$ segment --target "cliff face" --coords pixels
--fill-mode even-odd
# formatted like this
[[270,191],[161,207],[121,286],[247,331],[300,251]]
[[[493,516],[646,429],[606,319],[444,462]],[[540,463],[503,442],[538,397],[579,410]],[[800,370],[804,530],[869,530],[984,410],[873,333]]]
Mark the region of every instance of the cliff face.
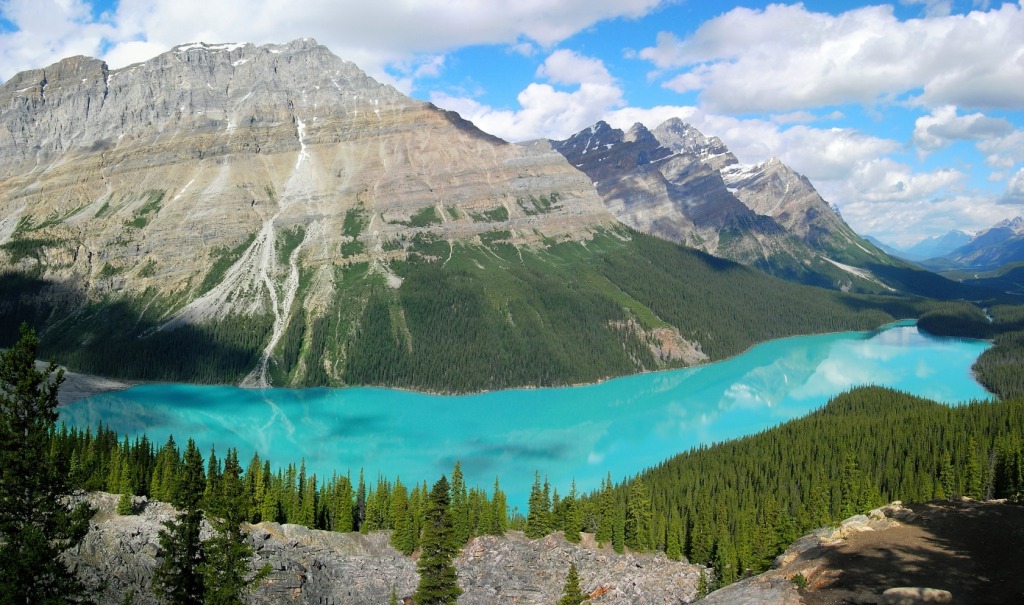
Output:
[[[303,228],[297,264],[315,270],[344,260],[379,262],[400,254],[400,241],[426,229],[446,238],[467,239],[496,228],[511,229],[516,241],[536,241],[539,236],[585,238],[590,227],[611,222],[586,179],[543,145],[516,146],[487,135],[455,115],[411,99],[371,78],[309,39],[283,45],[184,45],[144,63],[112,71],[99,60],[76,56],[46,68],[18,74],[0,88],[0,243],[36,240],[29,254],[5,254],[7,266],[37,269],[44,275],[73,281],[93,297],[119,291],[141,292],[152,285],[193,299],[215,251],[248,243],[246,277],[230,288],[235,296],[220,312],[248,305],[268,305],[268,280],[288,276],[287,258],[277,263],[269,248],[285,230]],[[557,193],[561,202],[544,214],[529,214],[518,201]],[[346,212],[356,209],[368,224],[361,230],[344,229]],[[361,253],[341,253],[340,246],[357,239],[363,244]]]
[[[571,563],[578,565],[583,590],[596,596],[590,601],[596,604],[668,605],[695,600],[699,567],[671,561],[660,555],[617,555],[610,551],[573,545],[556,535],[532,541],[513,531],[507,537],[482,537],[471,540],[456,561],[460,585],[465,592],[458,602],[470,605],[490,605],[495,603],[548,604],[558,601]],[[256,551],[253,567],[271,566],[271,575],[250,597],[250,602],[262,604],[308,604],[363,605],[369,603],[387,603],[393,588],[399,598],[414,593],[418,580],[415,561],[390,547],[387,533],[343,534],[307,529],[299,526],[263,523],[249,527],[249,539]],[[127,594],[135,593],[134,603],[144,605],[159,603],[149,590],[159,555],[157,536],[163,521],[173,518],[174,510],[164,503],[147,502],[135,516],[118,516],[115,512],[118,495],[90,494],[89,501],[98,510],[84,543],[67,558],[87,584],[103,587],[99,603],[121,603]]]

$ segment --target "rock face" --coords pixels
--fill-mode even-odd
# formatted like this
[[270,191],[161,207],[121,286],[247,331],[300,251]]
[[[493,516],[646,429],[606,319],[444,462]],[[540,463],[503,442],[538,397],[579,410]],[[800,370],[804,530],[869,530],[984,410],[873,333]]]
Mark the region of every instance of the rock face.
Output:
[[63,309],[60,318],[77,313],[85,303],[114,303],[159,316],[154,331],[207,324],[232,315],[273,317],[264,363],[249,376],[246,384],[267,385],[266,361],[282,337],[288,319],[302,309],[314,316],[340,287],[337,268],[365,263],[394,288],[402,282],[389,271],[389,261],[404,258],[416,238],[470,242],[487,233],[513,244],[588,240],[594,230],[616,224],[587,179],[544,143],[513,145],[482,132],[458,115],[412,99],[373,79],[310,38],[282,45],[185,44],[148,61],[117,70],[94,58],[72,57],[45,68],[18,74],[0,86],[0,274],[15,271],[52,284],[36,296]]
[[859,269],[872,264],[892,264],[889,256],[853,232],[806,179],[775,158],[755,166],[743,166],[718,137],[709,137],[678,119],[670,119],[651,131],[638,122],[627,133],[600,122],[564,141],[553,142],[555,148],[592,179],[610,212],[630,226],[713,254],[755,266],[782,277],[842,289],[854,287],[877,290],[886,288],[870,272]]
[[[663,555],[618,555],[609,551],[572,545],[557,535],[531,541],[515,531],[504,537],[482,537],[471,540],[455,562],[464,593],[458,602],[469,605],[489,605],[494,603],[549,604],[558,601],[570,563],[577,563],[584,591],[595,595],[590,603],[611,605],[688,603],[695,598],[699,567],[667,560]],[[308,529],[300,526],[263,523],[249,527],[249,538],[255,549],[254,566],[270,565],[271,575],[252,595],[249,602],[261,604],[309,604],[360,605],[368,603],[387,603],[393,589],[399,598],[414,593],[418,580],[415,561],[390,547],[387,533],[343,534]],[[127,594],[134,593],[134,603],[143,605],[159,603],[150,591],[153,570],[157,563],[160,523],[175,516],[171,506],[161,503],[138,503],[139,515],[119,516],[115,513],[118,495],[93,493],[88,498],[98,512],[82,545],[68,557],[82,578],[92,586],[103,586],[99,603],[121,603]]]

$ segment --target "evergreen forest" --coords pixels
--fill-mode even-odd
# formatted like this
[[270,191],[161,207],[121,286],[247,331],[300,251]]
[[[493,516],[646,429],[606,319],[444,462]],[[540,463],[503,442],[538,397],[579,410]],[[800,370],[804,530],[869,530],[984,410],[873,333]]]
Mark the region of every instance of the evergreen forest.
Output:
[[[507,244],[508,232],[484,233],[477,244],[451,243],[422,232],[406,244],[407,258],[393,261],[388,269],[403,280],[401,288],[389,287],[382,273],[363,262],[350,262],[334,268],[334,297],[312,311],[296,304],[271,359],[270,374],[274,386],[376,385],[443,392],[467,392],[525,386],[555,386],[586,383],[636,372],[678,367],[698,361],[665,356],[664,335],[695,344],[711,362],[738,354],[757,342],[791,335],[876,328],[895,319],[916,318],[938,304],[928,299],[847,293],[791,283],[748,268],[621,227],[598,233],[588,242],[548,242],[542,247],[524,247]],[[140,295],[81,301],[72,289],[23,274],[0,275],[0,345],[13,343],[22,320],[40,328],[42,355],[61,361],[74,371],[139,380],[235,384],[258,364],[273,320],[271,315],[229,316],[216,322],[160,330],[170,314],[187,302],[182,292],[171,296],[151,289]],[[312,270],[302,270],[296,299],[303,301],[313,282]]]
[[[575,543],[585,531],[617,551],[664,551],[669,557],[709,566],[709,589],[761,571],[791,542],[808,531],[895,500],[920,501],[964,495],[973,498],[1005,497],[1018,502],[1024,493],[1024,399],[1018,396],[1019,382],[1002,377],[1021,375],[1024,341],[1016,330],[1020,308],[992,308],[993,321],[984,324],[1004,331],[975,367],[980,376],[989,376],[999,400],[970,402],[953,407],[888,389],[865,386],[837,396],[814,413],[748,437],[693,449],[617,483],[610,475],[598,490],[581,494],[572,486],[553,486],[537,471],[526,514],[511,517],[498,478],[489,490],[470,486],[457,463],[447,484],[452,542],[461,547],[473,536],[518,530],[535,539],[557,531]],[[203,505],[215,509],[227,468],[237,468],[241,483],[241,518],[250,522],[276,521],[341,532],[390,530],[392,544],[407,555],[421,548],[430,517],[431,490],[423,479],[408,485],[396,478],[338,475],[322,478],[307,474],[303,462],[276,467],[254,453],[243,471],[233,450],[221,458],[211,450],[204,466]],[[172,438],[158,446],[143,436],[131,441],[101,426],[96,429],[53,428],[49,441],[50,455],[76,488],[140,495],[172,501],[187,465],[185,453]],[[965,312],[959,305],[948,305],[944,312],[952,317]]]

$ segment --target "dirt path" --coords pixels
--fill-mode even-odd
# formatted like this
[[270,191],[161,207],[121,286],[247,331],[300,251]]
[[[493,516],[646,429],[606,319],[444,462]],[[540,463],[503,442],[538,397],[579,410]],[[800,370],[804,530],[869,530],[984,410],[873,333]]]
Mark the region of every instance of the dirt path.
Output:
[[903,586],[930,587],[949,591],[957,604],[1024,603],[1024,507],[1001,503],[935,501],[930,503],[908,506],[917,516],[901,521],[901,526],[881,531],[868,531],[852,534],[841,544],[820,549],[814,558],[823,564],[808,588],[800,591],[804,603],[811,605],[877,602],[877,597],[887,588]]

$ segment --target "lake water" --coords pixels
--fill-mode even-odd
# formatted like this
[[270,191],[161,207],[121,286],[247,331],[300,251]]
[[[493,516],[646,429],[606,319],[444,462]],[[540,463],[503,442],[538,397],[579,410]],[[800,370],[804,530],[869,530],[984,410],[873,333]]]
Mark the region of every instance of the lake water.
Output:
[[468,483],[489,490],[497,474],[512,504],[523,510],[536,469],[564,495],[574,477],[580,491],[591,491],[610,472],[616,481],[695,446],[750,434],[813,411],[834,395],[858,385],[884,385],[951,404],[990,396],[971,376],[970,366],[990,344],[984,341],[938,338],[921,334],[911,322],[901,322],[873,332],[793,337],[761,344],[732,359],[695,368],[618,378],[594,385],[567,388],[512,390],[460,396],[441,396],[375,388],[250,390],[231,387],[155,384],[95,396],[60,408],[61,419],[76,427],[94,426],[100,421],[124,435],[146,434],[159,446],[173,433],[180,446],[191,435],[206,456],[214,444],[220,457],[229,446],[237,448],[244,467],[254,450],[277,466],[305,459],[308,470],[323,477],[364,468],[369,484],[375,484],[377,473],[406,482],[433,482],[460,460]]

